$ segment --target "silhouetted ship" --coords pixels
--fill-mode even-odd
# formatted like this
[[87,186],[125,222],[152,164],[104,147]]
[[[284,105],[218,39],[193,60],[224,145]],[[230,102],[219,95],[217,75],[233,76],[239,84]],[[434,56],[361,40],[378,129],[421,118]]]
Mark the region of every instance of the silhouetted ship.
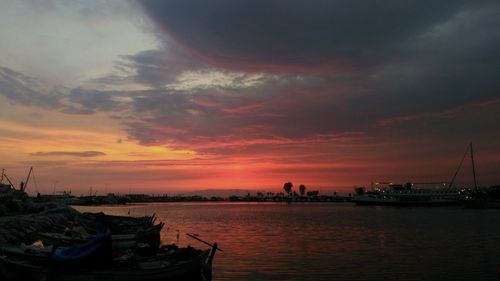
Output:
[[[400,184],[388,183],[375,183],[371,191],[365,191],[364,188],[357,188],[354,202],[358,205],[382,205],[405,206],[433,206],[454,205],[458,205],[461,203],[460,198],[460,194],[457,190],[445,188],[442,184],[427,183],[423,184],[413,183]],[[433,185],[434,187],[430,188],[425,185]]]
[[368,191],[361,187],[355,189],[356,192],[353,201],[358,205],[382,205],[405,206],[438,206],[459,205],[463,203],[463,197],[458,189],[454,185],[455,178],[460,170],[465,159],[469,152],[470,152],[474,182],[474,190],[477,190],[477,184],[476,180],[474,159],[472,142],[467,147],[458,168],[449,183],[413,183],[399,184],[387,182],[381,183],[372,183],[372,189]]

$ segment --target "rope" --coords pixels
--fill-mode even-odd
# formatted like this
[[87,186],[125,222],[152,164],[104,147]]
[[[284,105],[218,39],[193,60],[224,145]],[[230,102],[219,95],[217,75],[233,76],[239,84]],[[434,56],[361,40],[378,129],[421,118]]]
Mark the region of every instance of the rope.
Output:
[[459,172],[464,161],[466,157],[469,150],[470,146],[467,146],[467,147],[460,163],[457,170],[456,171],[450,182],[448,187],[448,191],[450,190],[458,173]]
[[38,194],[39,193],[36,179],[34,169],[32,173],[33,173],[33,180],[35,184],[35,190]]

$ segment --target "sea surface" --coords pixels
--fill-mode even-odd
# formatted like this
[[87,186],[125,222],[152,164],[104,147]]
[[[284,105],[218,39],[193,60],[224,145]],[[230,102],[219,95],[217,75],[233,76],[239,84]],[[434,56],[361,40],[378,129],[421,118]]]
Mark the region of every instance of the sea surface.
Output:
[[166,222],[162,235],[162,242],[204,248],[208,247],[188,237],[185,233],[194,233],[204,240],[217,242],[223,251],[216,254],[214,262],[213,280],[394,280],[497,280],[496,271],[500,264],[500,210],[470,210],[457,207],[414,208],[359,206],[349,203],[155,203],[134,205],[77,207],[81,211],[102,211],[108,214],[140,216],[156,214],[160,220]]

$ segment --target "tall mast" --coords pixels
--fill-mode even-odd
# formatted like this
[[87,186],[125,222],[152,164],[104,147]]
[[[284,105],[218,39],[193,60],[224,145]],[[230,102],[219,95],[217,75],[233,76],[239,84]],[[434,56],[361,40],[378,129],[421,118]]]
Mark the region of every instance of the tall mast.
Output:
[[14,189],[14,186],[11,181],[7,175],[7,174],[4,173],[3,175],[6,180],[7,178],[7,180],[9,183],[12,189],[13,187]]
[[476,192],[477,190],[477,183],[476,179],[475,164],[473,152],[473,150],[472,141],[470,144],[470,149],[472,165],[472,169],[474,182],[474,188]]
[[468,151],[471,147],[472,146],[467,146],[463,156],[457,169],[450,182],[449,181],[448,190],[450,190],[451,189],[455,179],[458,174],[467,155]]
[[33,167],[30,167],[30,169],[28,175],[24,184],[22,185],[21,190],[22,191],[24,192],[26,190],[29,179],[31,174],[33,170]]

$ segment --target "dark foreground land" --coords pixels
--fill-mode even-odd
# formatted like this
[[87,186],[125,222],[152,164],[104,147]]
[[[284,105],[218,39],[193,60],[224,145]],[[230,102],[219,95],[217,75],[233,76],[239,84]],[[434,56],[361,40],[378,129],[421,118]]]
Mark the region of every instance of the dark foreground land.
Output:
[[138,281],[181,280],[199,280],[211,278],[212,262],[217,247],[217,243],[209,244],[210,249],[196,249],[190,246],[181,248],[174,244],[166,245],[161,244],[161,230],[165,224],[157,220],[156,215],[139,217],[107,215],[101,212],[89,213],[81,213],[70,206],[63,200],[41,200],[40,196],[33,198],[16,189],[5,189],[0,194],[0,280],[122,280]]

